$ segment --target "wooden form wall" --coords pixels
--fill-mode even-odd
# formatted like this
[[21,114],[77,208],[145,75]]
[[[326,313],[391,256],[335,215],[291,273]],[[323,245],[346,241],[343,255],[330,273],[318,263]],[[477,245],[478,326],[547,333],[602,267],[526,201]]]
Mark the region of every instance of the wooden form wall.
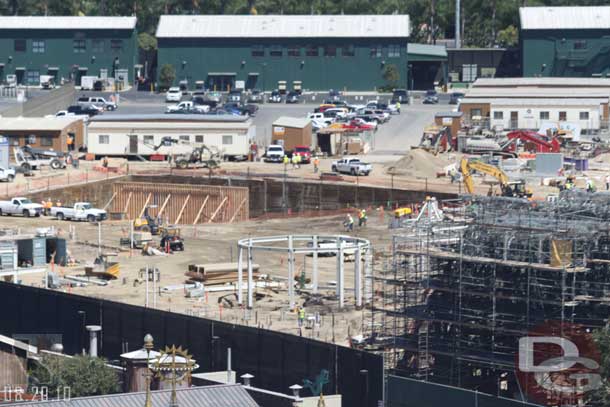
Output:
[[122,213],[124,218],[133,219],[141,217],[146,206],[156,205],[156,208],[149,209],[149,215],[154,216],[159,215],[171,224],[184,224],[227,223],[247,220],[249,216],[249,189],[245,187],[211,186],[199,185],[138,183],[134,182],[120,182],[113,184],[113,196],[110,213]]

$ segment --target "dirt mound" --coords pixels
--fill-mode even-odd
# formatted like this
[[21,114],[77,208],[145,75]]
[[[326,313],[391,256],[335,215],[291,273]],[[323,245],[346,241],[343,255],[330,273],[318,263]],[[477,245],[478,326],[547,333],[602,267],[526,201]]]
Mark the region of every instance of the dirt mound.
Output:
[[424,150],[418,149],[414,149],[395,162],[390,164],[385,167],[385,172],[389,174],[402,175],[409,175],[423,177],[435,177],[437,172],[441,170],[446,166],[455,162],[455,154],[440,154],[436,156]]

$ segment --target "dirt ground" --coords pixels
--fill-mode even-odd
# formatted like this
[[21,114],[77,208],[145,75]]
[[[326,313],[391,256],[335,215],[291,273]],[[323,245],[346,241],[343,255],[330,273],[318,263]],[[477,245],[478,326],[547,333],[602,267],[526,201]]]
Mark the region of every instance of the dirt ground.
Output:
[[[289,311],[287,289],[287,259],[285,255],[266,252],[254,252],[254,262],[260,264],[260,273],[269,275],[271,279],[280,283],[280,289],[256,289],[254,308],[250,311],[238,307],[236,299],[232,292],[209,293],[207,297],[195,299],[186,298],[182,287],[168,293],[161,291],[154,301],[152,293],[149,299],[149,307],[156,301],[156,308],[296,334],[342,344],[348,344],[348,337],[362,333],[363,318],[368,318],[364,311],[355,309],[353,292],[354,284],[354,262],[345,262],[346,308],[339,310],[334,295],[336,257],[319,258],[321,304],[306,307],[307,316],[312,317],[318,312],[322,318],[320,328],[299,330],[295,313]],[[139,270],[147,266],[160,269],[161,277],[158,288],[183,284],[186,278],[185,273],[189,264],[237,262],[237,240],[241,238],[290,234],[345,234],[342,224],[345,214],[331,217],[317,218],[298,218],[252,221],[230,225],[222,224],[207,225],[182,229],[186,242],[186,251],[164,256],[143,256],[139,250],[119,251],[119,238],[128,235],[128,222],[103,222],[102,227],[103,253],[116,252],[120,263],[120,277],[105,286],[90,285],[63,290],[78,294],[144,306],[146,289],[145,284],[133,284],[140,276]],[[54,267],[58,275],[84,275],[83,266],[92,262],[97,254],[98,226],[90,224],[60,221],[45,217],[38,219],[15,217],[0,217],[0,228],[21,228],[23,232],[42,227],[56,227],[60,235],[68,238],[68,251],[80,264],[75,267]],[[388,229],[387,216],[374,211],[370,213],[367,227],[357,228],[351,233],[371,240],[375,251],[388,251],[392,235]],[[311,257],[300,256],[295,260],[297,273],[305,268],[306,278],[311,279]],[[22,284],[43,286],[44,275],[21,275]],[[226,306],[219,309],[219,297],[226,295],[236,305],[232,308]],[[297,305],[303,304],[310,290],[306,289],[298,296]],[[70,225],[76,230],[76,240],[70,240]]]

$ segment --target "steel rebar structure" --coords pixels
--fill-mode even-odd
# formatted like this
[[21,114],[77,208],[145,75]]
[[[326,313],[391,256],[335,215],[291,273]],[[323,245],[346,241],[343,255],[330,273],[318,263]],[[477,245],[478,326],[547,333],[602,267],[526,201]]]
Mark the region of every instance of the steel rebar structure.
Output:
[[371,307],[371,319],[365,326],[369,349],[385,353],[387,364],[397,373],[508,397],[522,398],[527,389],[522,389],[515,377],[515,358],[519,338],[538,326],[554,321],[577,324],[589,330],[606,325],[610,307],[610,194],[569,191],[554,202],[530,202],[518,199],[494,197],[466,197],[462,198],[461,217],[453,210],[454,217],[463,219],[416,225],[394,239],[391,259],[383,270],[376,272],[374,287],[376,295]]

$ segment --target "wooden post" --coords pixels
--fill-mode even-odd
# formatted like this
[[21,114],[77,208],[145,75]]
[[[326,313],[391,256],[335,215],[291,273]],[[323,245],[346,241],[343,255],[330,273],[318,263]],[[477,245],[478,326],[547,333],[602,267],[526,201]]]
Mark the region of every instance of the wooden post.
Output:
[[209,220],[208,223],[212,223],[214,219],[220,210],[228,199],[229,198],[225,196],[223,200],[221,202],[218,207],[212,215]]
[[247,198],[244,198],[240,204],[235,211],[229,222],[229,223],[233,223],[234,220],[247,200]]
[[187,205],[190,199],[191,195],[189,194],[188,194],[177,217],[174,223],[174,224],[178,224]]
[[132,192],[129,192],[125,207],[123,213],[127,214],[128,212],[129,206],[132,196]]
[[159,211],[157,215],[159,217],[161,216],[165,208],[168,203],[170,198],[171,198],[171,192],[166,198]]
[[199,220],[202,213],[206,205],[209,198],[209,195],[206,195],[205,199],[198,212],[194,221],[193,220],[193,225],[196,225]]
[[142,218],[142,217],[144,214],[146,207],[147,207],[150,200],[152,196],[152,193],[149,193],[145,202],[139,214],[138,218]]
[[113,201],[117,194],[117,192],[114,192],[110,199],[107,203],[103,208],[105,211],[108,208]]

